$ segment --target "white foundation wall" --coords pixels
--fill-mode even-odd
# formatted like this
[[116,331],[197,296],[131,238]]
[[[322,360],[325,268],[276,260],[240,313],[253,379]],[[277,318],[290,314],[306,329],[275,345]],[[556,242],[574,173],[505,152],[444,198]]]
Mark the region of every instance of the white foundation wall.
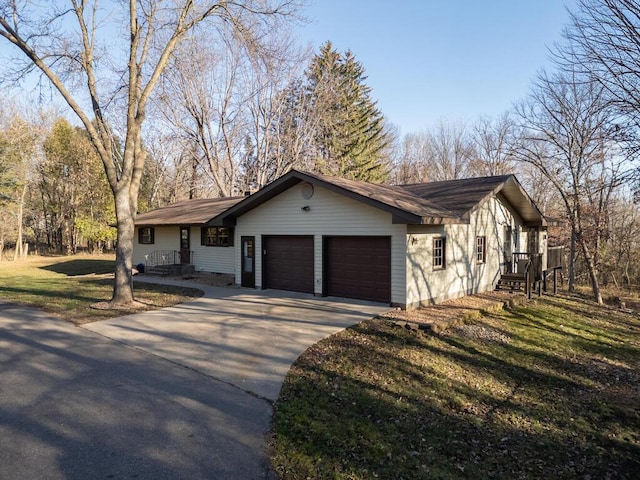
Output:
[[[508,225],[522,233],[521,220],[515,216],[509,206],[498,198],[491,198],[471,215],[470,224],[434,225],[409,225],[407,230],[406,247],[407,252],[406,273],[407,283],[406,304],[409,309],[424,304],[436,303],[470,294],[492,290],[500,277],[505,263],[505,230]],[[446,237],[446,267],[442,269],[433,269],[433,239],[437,237]],[[478,263],[476,256],[476,240],[478,236],[486,236],[486,263]],[[520,245],[526,245],[526,240],[520,232]]]
[[138,244],[138,227],[136,227],[134,241],[133,264],[134,266],[140,263],[147,264],[146,256],[155,251],[164,250],[179,250],[180,245],[179,240],[179,227],[154,227],[154,244]]
[[[300,183],[238,218],[235,233],[235,244],[240,245],[241,236],[255,236],[256,267],[255,272],[256,288],[262,288],[262,249],[261,236],[266,235],[312,235],[314,239],[314,292],[318,295],[322,294],[323,284],[323,236],[391,236],[391,303],[403,305],[406,303],[405,295],[406,225],[392,224],[391,214],[315,185],[313,196],[307,200],[303,198]],[[240,283],[241,262],[240,249],[238,248],[235,257],[236,283]],[[310,207],[307,213],[301,209],[306,206]]]

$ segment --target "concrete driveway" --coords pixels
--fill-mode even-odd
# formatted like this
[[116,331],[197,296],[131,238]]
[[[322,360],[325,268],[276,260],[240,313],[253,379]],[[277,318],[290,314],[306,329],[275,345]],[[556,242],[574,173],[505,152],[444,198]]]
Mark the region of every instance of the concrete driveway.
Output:
[[159,310],[111,319],[85,325],[84,328],[197,371],[257,396],[272,401],[277,399],[282,383],[291,365],[307,348],[323,338],[363,320],[389,310],[389,306],[379,304],[332,298],[315,298],[311,295],[271,290],[256,291],[247,289],[210,287],[186,282],[144,277],[144,281],[195,287],[205,291],[205,295],[198,300]]
[[271,425],[272,403],[292,362],[309,346],[329,334],[389,309],[384,306],[270,291],[256,292],[250,290],[197,286],[206,291],[203,298],[171,308],[89,324],[79,328],[33,309],[0,302],[0,478],[61,479],[113,478],[118,479],[273,479],[265,440]]

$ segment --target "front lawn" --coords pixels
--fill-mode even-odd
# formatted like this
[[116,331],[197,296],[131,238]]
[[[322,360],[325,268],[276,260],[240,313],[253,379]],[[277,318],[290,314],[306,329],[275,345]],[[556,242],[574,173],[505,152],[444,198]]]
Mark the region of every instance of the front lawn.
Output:
[[[0,299],[39,308],[63,319],[77,324],[81,324],[136,312],[141,310],[102,310],[91,308],[91,305],[109,300],[112,294],[115,263],[113,256],[100,255],[96,256],[54,257],[30,257],[24,261],[0,263]],[[201,296],[202,292],[196,289],[159,285],[134,283],[134,294],[137,300],[144,304],[143,310],[152,310],[176,304]]]
[[366,321],[316,344],[300,357],[288,375],[276,406],[272,462],[281,479],[499,479],[638,479],[640,468],[640,321],[638,317],[575,298],[546,297],[508,311],[489,314],[438,335],[409,330],[383,320]]

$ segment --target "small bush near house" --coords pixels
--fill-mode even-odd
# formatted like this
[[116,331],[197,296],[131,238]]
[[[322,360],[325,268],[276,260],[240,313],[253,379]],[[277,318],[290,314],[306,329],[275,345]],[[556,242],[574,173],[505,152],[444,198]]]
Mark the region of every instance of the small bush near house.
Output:
[[488,315],[438,335],[412,331],[381,320],[367,321],[324,340],[305,352],[291,369],[276,407],[273,442],[273,466],[282,479],[544,479],[637,479],[640,466],[640,321],[637,315],[567,297],[547,297],[509,311]]

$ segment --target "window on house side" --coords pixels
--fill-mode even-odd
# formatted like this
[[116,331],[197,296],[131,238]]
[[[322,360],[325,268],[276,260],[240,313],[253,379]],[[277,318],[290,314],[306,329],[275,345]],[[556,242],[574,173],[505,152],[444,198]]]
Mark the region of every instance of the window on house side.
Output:
[[482,264],[486,262],[486,236],[478,236],[476,242],[476,257],[477,263]]
[[140,227],[138,231],[138,244],[154,244],[154,227]]
[[437,237],[433,239],[433,265],[432,263],[434,269],[444,269],[446,264],[445,251],[446,253],[445,244],[446,246],[445,237]]
[[225,227],[206,227],[202,229],[202,244],[206,246],[217,246],[224,247],[233,246],[233,229]]

